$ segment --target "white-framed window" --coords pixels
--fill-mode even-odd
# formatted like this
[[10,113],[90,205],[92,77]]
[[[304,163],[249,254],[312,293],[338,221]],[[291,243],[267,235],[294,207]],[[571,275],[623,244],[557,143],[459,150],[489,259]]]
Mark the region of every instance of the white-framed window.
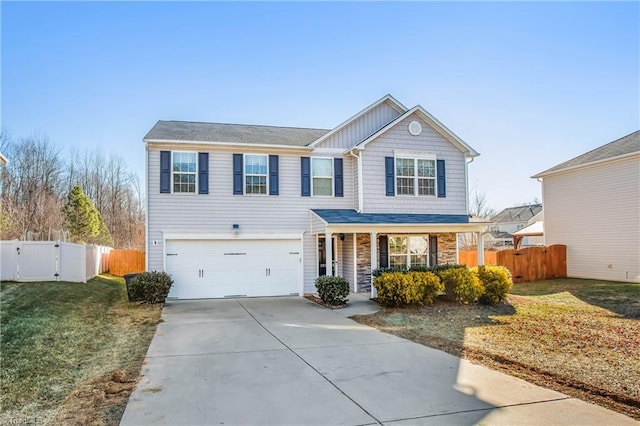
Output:
[[178,152],[174,151],[172,154],[172,188],[174,193],[196,193],[197,175],[197,153],[193,152]]
[[396,195],[436,196],[436,160],[433,158],[407,158],[395,157],[396,175]]
[[250,194],[267,195],[268,191],[268,155],[252,154],[244,154],[244,182],[245,194]]
[[388,237],[389,266],[393,268],[398,268],[407,269],[413,267],[428,267],[428,235],[394,235]]
[[311,160],[312,190],[312,196],[333,196],[334,185],[333,184],[334,175],[333,166],[333,158],[328,158],[312,157]]

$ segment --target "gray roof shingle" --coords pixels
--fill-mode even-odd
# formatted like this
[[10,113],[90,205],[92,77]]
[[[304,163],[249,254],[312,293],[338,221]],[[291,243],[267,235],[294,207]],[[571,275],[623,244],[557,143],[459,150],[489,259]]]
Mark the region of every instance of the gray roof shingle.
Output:
[[316,209],[311,210],[329,224],[369,224],[373,225],[380,224],[465,224],[469,222],[468,215],[427,214],[407,214],[385,213],[358,213],[354,210],[348,209]]
[[553,172],[568,168],[587,164],[636,152],[640,152],[640,130],[639,130],[628,135],[600,147],[594,149],[586,153],[548,169],[533,176],[535,178]]
[[528,221],[530,219],[542,210],[542,204],[532,204],[530,205],[512,207],[506,208],[494,216],[491,220],[492,223],[524,222]]
[[325,134],[330,130],[318,129],[254,125],[174,121],[159,120],[143,139],[145,140],[205,142],[211,142],[254,145],[259,144],[293,146],[304,147]]

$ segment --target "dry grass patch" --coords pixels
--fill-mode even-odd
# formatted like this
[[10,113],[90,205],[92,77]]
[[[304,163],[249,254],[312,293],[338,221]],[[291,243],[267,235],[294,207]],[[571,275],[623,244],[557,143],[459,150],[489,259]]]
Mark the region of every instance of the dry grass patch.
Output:
[[2,362],[0,370],[0,401],[2,408],[0,423],[118,425],[129,395],[135,385],[143,359],[160,317],[161,306],[143,306],[127,302],[123,279],[109,276],[99,276],[85,284],[64,282],[20,283],[3,282],[1,286],[1,325]]
[[600,404],[640,420],[640,294],[640,284],[635,284],[566,279],[514,285],[508,303],[492,307],[472,305],[463,306],[439,301],[435,305],[419,309],[386,309],[372,316],[362,316],[353,318],[382,330],[471,360],[559,391]]

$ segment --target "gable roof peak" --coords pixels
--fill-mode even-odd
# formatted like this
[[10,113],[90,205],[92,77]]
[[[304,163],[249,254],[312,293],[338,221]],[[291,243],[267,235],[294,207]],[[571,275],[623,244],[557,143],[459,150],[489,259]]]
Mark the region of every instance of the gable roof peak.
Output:
[[363,109],[340,124],[327,133],[312,142],[307,146],[314,147],[338,132],[368,112],[385,102],[401,114],[406,113],[407,108],[390,94],[387,94]]
[[425,121],[446,139],[463,152],[470,157],[475,157],[480,155],[477,151],[470,146],[443,124],[427,111],[425,108],[418,104],[404,113],[370,136],[356,145],[356,149],[363,149],[370,142],[377,138],[402,121],[413,114],[418,113],[424,121]]

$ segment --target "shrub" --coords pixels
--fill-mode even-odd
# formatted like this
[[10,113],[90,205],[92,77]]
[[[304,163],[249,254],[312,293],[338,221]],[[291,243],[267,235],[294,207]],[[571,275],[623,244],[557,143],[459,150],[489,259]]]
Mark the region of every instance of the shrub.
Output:
[[152,272],[146,272],[136,276],[130,281],[129,290],[130,300],[134,301],[138,301],[149,304],[164,303],[168,294],[173,281],[168,273],[154,271]]
[[324,303],[330,306],[340,306],[346,304],[349,293],[349,283],[345,278],[337,276],[321,276],[316,279],[315,284],[318,291],[318,294]]
[[372,273],[373,277],[377,277],[383,274],[393,272],[398,272],[403,273],[407,272],[407,270],[403,268],[385,267],[387,268],[382,268],[374,269]]
[[429,268],[429,271],[441,277],[442,272],[452,269],[467,268],[466,265],[458,264],[450,263],[452,264],[442,264],[433,266]]
[[508,269],[502,266],[488,265],[490,266],[479,266],[472,269],[484,286],[484,293],[479,299],[480,303],[490,305],[494,305],[506,299],[506,296],[513,284],[511,274]]
[[413,281],[413,285],[417,286],[420,298],[420,304],[432,304],[437,296],[444,291],[444,286],[438,276],[431,272],[420,272],[414,271],[408,273],[407,276]]
[[372,274],[375,278],[385,273],[394,272],[406,273],[411,272],[431,272],[438,275],[443,271],[448,269],[457,268],[466,268],[466,265],[456,264],[442,264],[429,267],[421,266],[413,266],[408,269],[402,268],[397,268],[392,267],[380,268],[373,270]]
[[442,284],[437,276],[428,272],[388,272],[379,276],[374,279],[374,287],[376,288],[378,301],[381,305],[391,307],[397,306],[422,305],[432,303],[435,298],[443,289]]
[[483,286],[477,275],[467,268],[453,268],[445,270],[441,274],[442,279],[445,289],[445,293],[447,298],[453,301],[465,303],[471,303],[477,300],[484,292]]

